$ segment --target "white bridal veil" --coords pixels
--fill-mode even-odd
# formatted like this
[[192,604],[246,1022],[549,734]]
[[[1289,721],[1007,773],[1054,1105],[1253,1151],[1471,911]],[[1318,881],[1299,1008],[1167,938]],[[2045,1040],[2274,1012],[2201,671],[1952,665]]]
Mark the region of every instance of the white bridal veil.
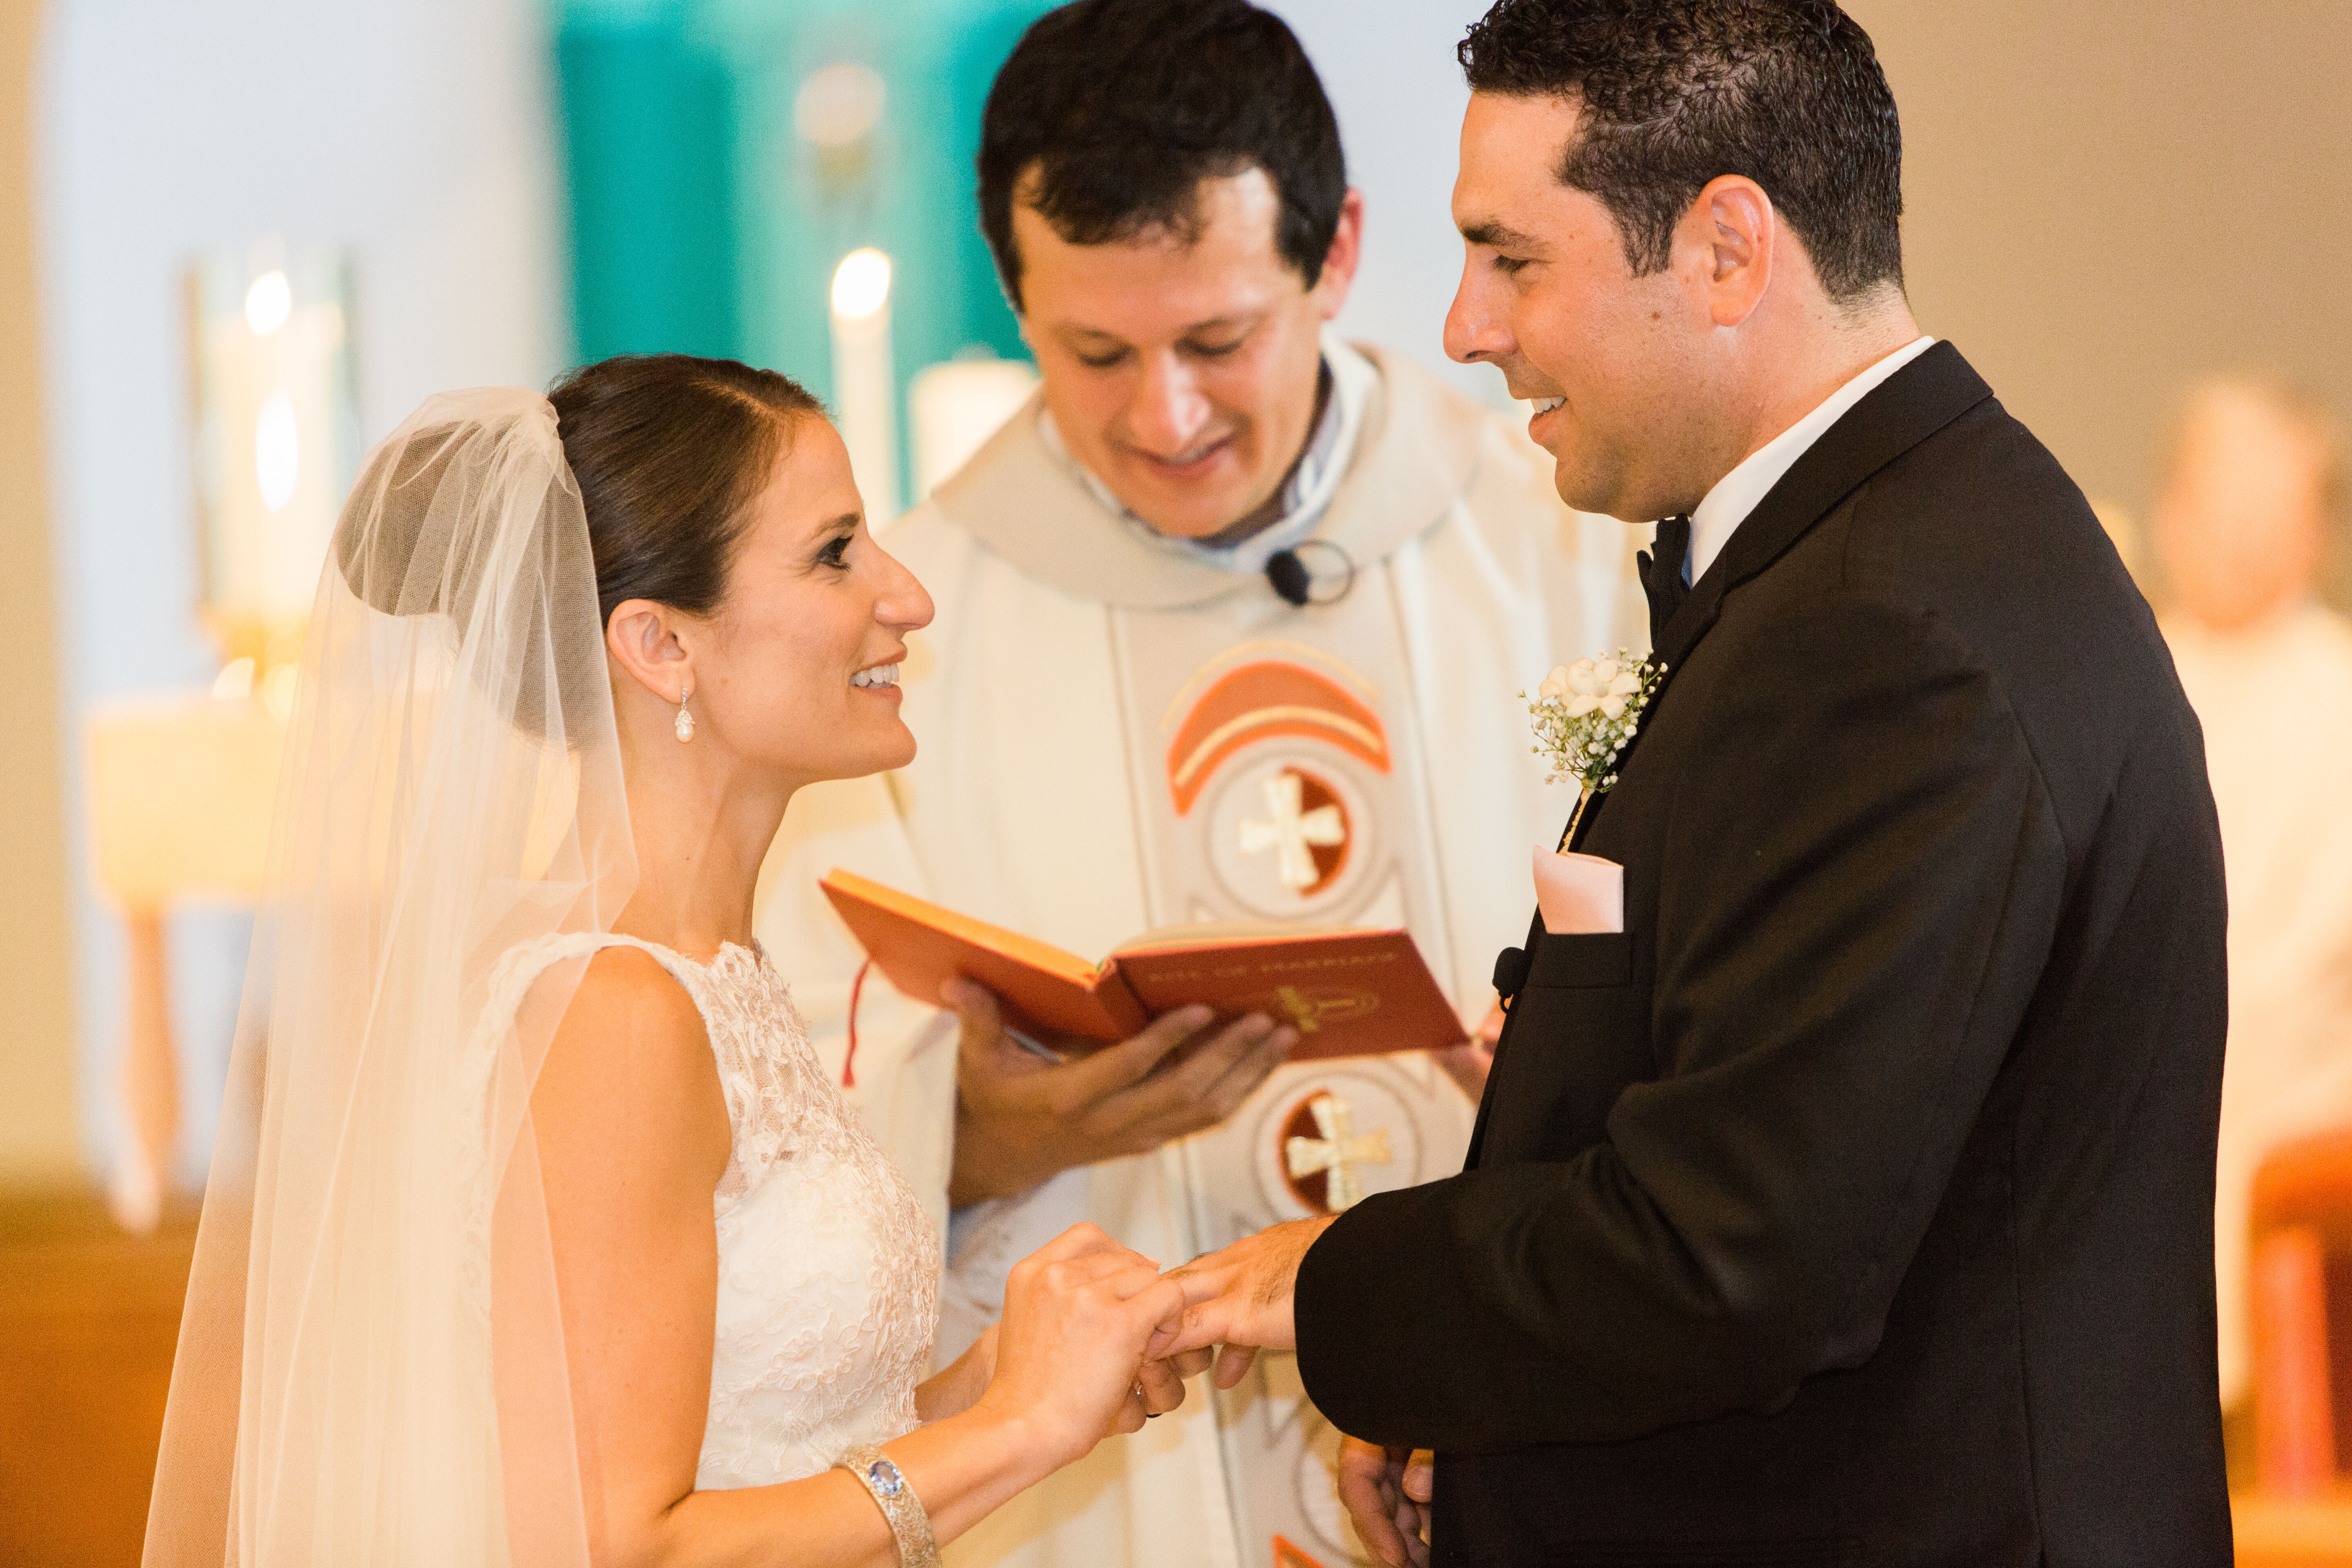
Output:
[[492,388],[432,399],[371,454],[340,523],[310,626],[222,1130],[207,1191],[163,1434],[144,1560],[155,1565],[335,1564],[340,1568],[586,1563],[582,1500],[546,1217],[529,1121],[529,1089],[584,960],[548,973],[517,1016],[520,975],[500,959],[536,938],[608,928],[635,879],[586,519],[545,398]]

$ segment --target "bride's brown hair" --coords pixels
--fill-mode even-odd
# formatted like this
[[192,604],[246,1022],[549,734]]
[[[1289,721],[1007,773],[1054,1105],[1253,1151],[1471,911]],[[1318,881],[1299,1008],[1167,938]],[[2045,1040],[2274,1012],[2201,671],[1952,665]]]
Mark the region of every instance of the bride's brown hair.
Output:
[[722,601],[733,551],[744,529],[748,504],[762,489],[801,418],[824,415],[820,400],[789,376],[730,360],[660,353],[614,357],[573,371],[549,392],[567,461],[580,489],[590,530],[602,624],[626,599],[646,599],[693,614],[708,614]]
[[[580,492],[599,603],[598,638],[619,603],[640,597],[700,615],[718,607],[751,500],[760,492],[801,418],[824,416],[823,405],[807,389],[782,374],[731,362],[674,353],[614,358],[581,368],[562,380],[549,395],[565,462]],[[394,616],[445,616],[461,626],[514,607],[479,602],[485,540],[463,487],[443,481],[506,450],[510,431],[459,420],[425,426],[373,453],[344,507],[332,548],[340,574],[356,597]],[[584,648],[562,668],[595,668],[599,678],[553,694],[530,686],[488,693],[528,731],[540,730],[552,703],[577,724],[604,696],[602,655]],[[543,536],[535,546],[549,563],[564,555],[560,544]],[[520,634],[533,646],[555,629],[533,624]],[[543,528],[560,514],[552,507],[541,519]]]

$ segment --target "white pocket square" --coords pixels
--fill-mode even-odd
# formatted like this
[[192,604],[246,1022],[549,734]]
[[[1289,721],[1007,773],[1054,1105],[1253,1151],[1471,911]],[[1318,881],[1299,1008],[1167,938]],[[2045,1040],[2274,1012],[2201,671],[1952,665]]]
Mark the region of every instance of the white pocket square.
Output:
[[1618,933],[1623,931],[1623,867],[1605,858],[1576,853],[1556,853],[1538,846],[1534,852],[1533,873],[1538,906],[1546,931],[1554,935]]

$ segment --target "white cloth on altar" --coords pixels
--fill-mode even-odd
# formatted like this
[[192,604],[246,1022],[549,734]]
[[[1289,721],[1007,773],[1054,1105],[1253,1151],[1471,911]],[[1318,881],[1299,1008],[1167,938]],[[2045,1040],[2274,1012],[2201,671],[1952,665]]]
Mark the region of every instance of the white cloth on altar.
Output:
[[2180,616],[2163,623],[2181,681],[2201,723],[2224,848],[2229,910],[2230,1016],[2217,1167],[2216,1249],[2221,1394],[2226,1405],[2242,1398],[2248,1386],[2248,1220],[2253,1177],[2265,1152],[2298,1134],[2352,1120],[2352,625],[2316,605],[2304,603],[2237,635],[2219,635]]
[[[1630,564],[1646,531],[1566,510],[1552,490],[1550,462],[1517,427],[1403,359],[1328,340],[1325,353],[1344,397],[1362,394],[1341,477],[1312,532],[1347,552],[1360,577],[1342,606],[1297,610],[1277,601],[1263,576],[1139,536],[1040,433],[1037,400],[882,540],[929,588],[939,612],[903,665],[904,712],[921,750],[910,767],[883,778],[818,786],[797,796],[763,877],[758,932],[793,987],[825,1059],[841,1064],[848,995],[862,956],[817,892],[817,878],[837,865],[1095,958],[1156,924],[1228,912],[1171,890],[1210,882],[1202,867],[1175,863],[1165,780],[1153,763],[1193,687],[1228,672],[1213,652],[1167,710],[1139,710],[1139,669],[1173,658],[1165,644],[1297,659],[1348,701],[1349,670],[1312,644],[1325,626],[1376,627],[1379,660],[1406,689],[1360,693],[1382,715],[1381,820],[1363,824],[1366,858],[1416,845],[1390,894],[1353,896],[1358,923],[1407,923],[1468,1023],[1488,1012],[1495,952],[1522,939],[1529,914],[1526,845],[1556,833],[1572,803],[1530,756],[1525,692],[1563,658],[1644,640],[1645,612]],[[949,1551],[957,1564],[1260,1563],[1269,1557],[1265,1518],[1244,1519],[1250,1464],[1199,1389],[1184,1407],[1026,1493]],[[1313,1076],[1290,1066],[1223,1128],[1154,1154],[1074,1171],[959,1224],[943,1298],[940,1356],[952,1355],[998,1308],[1005,1264],[1082,1217],[1168,1265],[1234,1237],[1219,1229],[1253,1203],[1234,1137]],[[957,1068],[953,1017],[899,997],[877,977],[859,1001],[854,1100],[945,1225]],[[1377,1106],[1427,1163],[1414,1181],[1457,1169],[1471,1107],[1426,1058],[1384,1058],[1349,1073],[1365,1131]],[[1263,1426],[1297,1446],[1313,1420],[1291,1375],[1258,1393]],[[1327,1507],[1313,1556],[1339,1557]],[[1205,796],[1179,827],[1206,831]],[[1310,1211],[1275,1206],[1251,1226]],[[1371,1173],[1370,1190],[1398,1182],[1394,1168]]]

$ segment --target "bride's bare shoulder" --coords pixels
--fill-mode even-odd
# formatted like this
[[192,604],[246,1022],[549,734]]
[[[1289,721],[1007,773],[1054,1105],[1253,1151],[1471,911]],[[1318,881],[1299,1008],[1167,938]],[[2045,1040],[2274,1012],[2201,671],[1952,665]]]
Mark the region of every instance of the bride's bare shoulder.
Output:
[[683,984],[651,954],[637,947],[614,946],[599,950],[587,962],[554,1032],[533,1096],[534,1113],[547,1134],[550,1119],[596,1137],[668,1145],[676,1152],[698,1152],[722,1169],[731,1142],[725,1100],[703,1019]]

